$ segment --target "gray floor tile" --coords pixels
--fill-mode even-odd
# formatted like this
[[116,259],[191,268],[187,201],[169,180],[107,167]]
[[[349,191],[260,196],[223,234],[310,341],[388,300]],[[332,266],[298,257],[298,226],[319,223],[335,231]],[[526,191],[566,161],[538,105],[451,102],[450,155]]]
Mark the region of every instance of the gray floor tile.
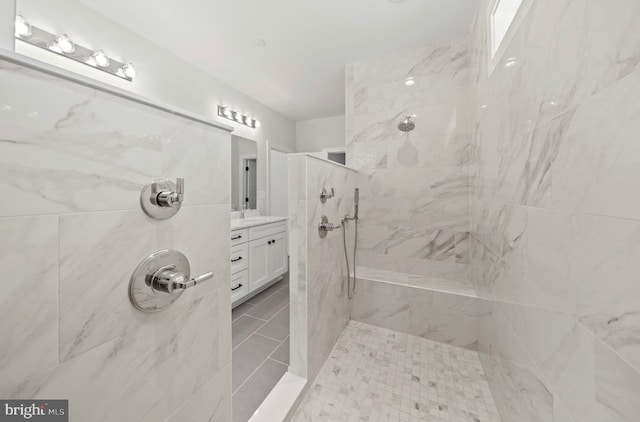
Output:
[[285,278],[237,307],[233,311],[233,366],[232,383],[233,391],[239,389],[234,396],[233,403],[234,421],[245,422],[249,419],[287,369],[289,360],[289,283],[288,274]]
[[265,321],[252,317],[244,315],[236,319],[232,324],[232,347],[234,348],[257,330],[263,325],[264,325]]
[[287,370],[287,366],[268,358],[260,367],[238,391],[233,396],[233,422],[247,422],[248,420],[284,374]]
[[281,341],[285,339],[289,334],[289,323],[290,319],[289,314],[289,306],[287,305],[279,312],[258,330],[257,333],[273,339]]
[[285,279],[275,285],[277,288],[279,292],[288,293],[289,293],[289,280],[287,279]]
[[274,294],[278,291],[277,287],[277,284],[272,286],[261,292],[255,296],[247,300],[245,303],[249,303],[254,305],[258,305]]
[[244,314],[250,309],[256,306],[252,304],[247,302],[244,302],[232,310],[232,320],[234,321]]
[[281,363],[289,365],[290,361],[290,354],[289,337],[287,337],[278,348],[274,351],[270,357],[271,358]]
[[236,390],[276,349],[280,343],[262,336],[254,334],[233,351],[232,362],[232,391]]
[[283,308],[289,303],[289,294],[281,293],[282,292],[277,292],[262,302],[258,305],[247,312],[247,316],[248,315],[261,319],[267,320],[271,318],[279,312]]

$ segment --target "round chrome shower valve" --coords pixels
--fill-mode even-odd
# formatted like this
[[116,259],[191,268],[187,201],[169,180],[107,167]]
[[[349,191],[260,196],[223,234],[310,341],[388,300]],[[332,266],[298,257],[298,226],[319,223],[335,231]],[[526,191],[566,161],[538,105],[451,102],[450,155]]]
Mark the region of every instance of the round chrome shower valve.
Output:
[[180,209],[184,200],[184,179],[178,178],[175,184],[172,181],[163,179],[153,181],[145,186],[142,191],[140,197],[140,204],[145,214],[151,218],[157,220],[162,220],[170,218],[177,213]]
[[131,302],[136,309],[147,313],[161,311],[177,300],[185,290],[213,277],[212,271],[190,280],[190,265],[186,256],[179,251],[167,249],[154,252],[143,260],[135,269],[130,279],[129,294]]

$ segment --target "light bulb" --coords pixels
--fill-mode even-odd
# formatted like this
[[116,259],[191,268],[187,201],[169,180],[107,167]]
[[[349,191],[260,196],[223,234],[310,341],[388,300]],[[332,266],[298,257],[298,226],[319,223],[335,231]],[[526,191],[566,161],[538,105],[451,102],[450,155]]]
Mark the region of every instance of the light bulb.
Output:
[[71,39],[65,34],[57,36],[51,49],[57,52],[61,53],[70,54],[75,51],[75,45]]
[[135,67],[132,63],[128,63],[122,66],[121,66],[119,70],[118,71],[118,75],[123,76],[127,78],[132,79],[136,76],[137,73]]
[[261,125],[260,121],[256,120],[254,122],[254,127],[259,128]]
[[238,122],[242,122],[243,121],[243,117],[239,112],[235,112],[234,119],[234,120]]
[[106,55],[103,50],[97,50],[92,54],[91,59],[93,63],[99,67],[108,67],[110,62],[109,58]]
[[30,23],[21,15],[17,15],[15,21],[15,35],[19,37],[28,37],[32,35],[32,28]]
[[227,118],[231,118],[232,116],[232,112],[230,108],[228,107],[224,107],[222,110],[222,114]]

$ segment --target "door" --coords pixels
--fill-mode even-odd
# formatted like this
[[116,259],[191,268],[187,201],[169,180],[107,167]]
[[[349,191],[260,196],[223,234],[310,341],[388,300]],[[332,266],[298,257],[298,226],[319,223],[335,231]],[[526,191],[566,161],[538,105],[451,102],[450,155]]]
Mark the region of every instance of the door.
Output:
[[271,281],[271,275],[269,263],[270,257],[270,248],[271,244],[267,242],[271,239],[270,237],[256,240],[249,242],[249,290],[252,291]]
[[271,243],[269,246],[270,270],[270,281],[280,276],[288,271],[288,266],[287,239],[286,232],[281,232],[269,237]]

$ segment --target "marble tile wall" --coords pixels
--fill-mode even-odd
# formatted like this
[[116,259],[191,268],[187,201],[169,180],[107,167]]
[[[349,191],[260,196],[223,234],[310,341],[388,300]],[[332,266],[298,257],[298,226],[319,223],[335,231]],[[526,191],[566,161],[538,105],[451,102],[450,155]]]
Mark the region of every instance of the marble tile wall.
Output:
[[[471,162],[471,132],[469,83],[470,67],[467,39],[462,39],[432,46],[408,50],[350,64],[346,68],[346,148],[348,165],[366,174],[369,179],[361,193],[361,211],[359,252],[361,264],[368,267],[467,281],[469,262],[469,166]],[[398,131],[397,125],[405,116],[415,114],[416,127],[411,133]],[[406,78],[414,78],[414,86],[405,86]]]
[[[361,185],[361,176],[358,172],[340,165],[310,155],[289,155],[289,219],[291,238],[290,258],[291,262],[290,277],[291,305],[291,357],[290,372],[310,380],[314,379],[350,319],[342,229],[329,232],[324,239],[319,237],[317,229],[321,216],[326,215],[331,223],[338,224],[346,214],[353,214],[354,189]],[[353,223],[349,223],[346,230],[349,256],[352,261],[354,236]],[[336,196],[321,203],[319,196],[322,188],[330,189],[334,187]]]
[[[640,293],[636,278],[640,270],[640,204],[633,192],[640,179],[638,141],[640,118],[640,3],[634,0],[599,2],[584,0],[536,0],[511,39],[500,64],[489,77],[487,69],[487,0],[480,1],[472,32],[473,126],[471,180],[471,280],[479,295],[490,300],[481,325],[479,348],[496,402],[504,420],[533,421],[636,421],[640,412],[638,396],[640,389]],[[516,65],[504,67],[507,58]]]
[[[7,274],[0,303],[0,397],[7,398],[68,399],[73,420],[94,421],[133,420],[145,421],[230,420],[231,313],[228,285],[229,273],[230,133],[12,64],[0,61],[0,196],[6,199],[0,203],[0,264]],[[188,256],[194,276],[212,270],[216,278],[188,291],[170,309],[154,314],[144,314],[133,309],[128,297],[129,278],[140,259],[161,248],[176,248]],[[139,205],[140,189],[152,179],[185,177],[185,204],[175,218],[157,222],[145,217]]]

